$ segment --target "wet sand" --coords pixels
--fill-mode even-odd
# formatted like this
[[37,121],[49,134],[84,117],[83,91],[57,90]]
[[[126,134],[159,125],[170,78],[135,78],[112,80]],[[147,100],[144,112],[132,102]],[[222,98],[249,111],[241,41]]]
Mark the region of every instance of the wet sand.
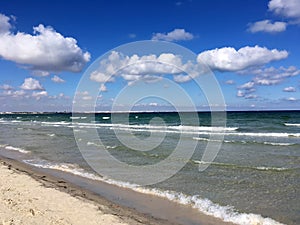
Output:
[[74,175],[54,170],[36,168],[16,160],[0,156],[0,224],[88,224],[130,224],[134,225],[139,224],[155,224],[159,225],[166,224],[185,224],[189,225],[194,224],[218,224],[216,225],[229,224],[218,219],[205,215],[190,207],[181,205],[159,197],[136,192],[125,188],[121,188],[104,182],[94,181]]

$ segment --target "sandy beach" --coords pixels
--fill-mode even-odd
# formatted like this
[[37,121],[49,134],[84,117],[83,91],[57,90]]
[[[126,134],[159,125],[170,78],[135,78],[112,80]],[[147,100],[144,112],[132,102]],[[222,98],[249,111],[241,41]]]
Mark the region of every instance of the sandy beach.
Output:
[[[122,224],[139,225],[143,224],[150,225],[193,224],[210,225],[215,225],[230,224],[213,217],[202,214],[191,208],[174,203],[162,198],[152,197],[124,189],[120,189],[111,185],[101,187],[111,189],[117,196],[113,197],[121,201],[113,201],[105,195],[104,197],[92,191],[87,190],[65,180],[58,176],[53,175],[13,159],[0,156],[0,225],[27,224],[83,224],[87,225],[100,224]],[[134,200],[128,203],[132,207],[127,207],[126,204],[119,204],[119,202],[129,201],[128,199]]]
[[[148,218],[144,218],[125,209],[104,200],[100,203],[99,198],[92,201],[82,197],[88,194],[83,192],[78,189],[74,189],[71,185],[59,180],[54,182],[49,176],[41,176],[38,174],[34,174],[34,177],[30,176],[27,171],[13,163],[1,160],[0,167],[0,224],[6,225],[19,224],[79,224],[77,225],[85,224],[89,225],[96,224],[160,224],[160,221],[152,221]],[[39,177],[40,181],[35,180]]]

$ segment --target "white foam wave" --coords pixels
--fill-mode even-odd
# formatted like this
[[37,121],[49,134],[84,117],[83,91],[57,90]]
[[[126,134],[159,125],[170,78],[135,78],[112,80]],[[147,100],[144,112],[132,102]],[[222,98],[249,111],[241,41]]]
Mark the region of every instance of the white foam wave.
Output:
[[230,131],[236,130],[239,128],[231,127],[225,127],[227,128],[219,127],[197,127],[187,126],[183,127],[179,126],[169,126],[165,127],[163,126],[141,125],[129,125],[109,124],[104,125],[111,128],[109,129],[115,129],[127,131],[153,132],[164,133],[183,133],[188,134],[209,135],[214,134],[214,135],[237,136],[263,137],[288,137],[286,138],[293,137],[300,137],[300,133],[268,133],[270,132],[265,133],[261,132],[262,133],[244,132],[227,132]]
[[[92,146],[103,147],[103,146],[97,144],[93,142],[87,142],[87,146]],[[112,146],[108,145],[104,147],[107,148],[105,149],[114,149],[118,146],[114,145]]]
[[30,153],[31,152],[22,148],[12,146],[8,145],[0,145],[0,147],[1,147],[7,150],[17,151],[21,153],[26,154]]
[[300,124],[298,123],[284,123],[285,126],[293,126],[300,127]]
[[265,171],[284,171],[289,170],[289,168],[283,167],[276,167],[258,166],[254,166],[240,165],[227,163],[213,162],[208,162],[196,160],[192,160],[194,163],[199,164],[206,164],[220,166],[229,167],[242,168],[247,169],[251,169]]
[[47,161],[43,160],[38,161],[34,160],[24,160],[24,162],[37,167],[44,168],[59,170],[90,179],[101,181],[121,187],[131,189],[137,192],[160,197],[165,198],[171,201],[184,205],[188,205],[198,210],[203,213],[220,219],[226,222],[229,222],[241,225],[247,225],[251,224],[260,225],[282,225],[282,224],[270,218],[265,218],[260,215],[256,214],[248,213],[240,213],[236,211],[233,207],[229,206],[221,206],[213,202],[206,198],[202,198],[198,195],[190,196],[179,192],[171,191],[167,191],[154,188],[147,188],[126,182],[123,182],[110,179],[107,179],[91,173],[89,173],[84,170],[77,165],[71,164],[67,164],[51,163]]
[[250,133],[244,132],[238,132],[234,133],[225,133],[225,135],[240,136],[244,136],[261,137],[300,137],[300,133],[256,133],[248,132]]
[[[291,146],[296,144],[294,143],[288,143],[272,142],[260,142],[254,141],[251,143],[261,144],[277,146]],[[221,142],[221,140],[205,138],[201,137],[193,137],[193,140],[202,141],[208,141],[217,142]],[[223,140],[224,143],[239,143],[239,142],[244,144],[249,143],[251,142],[249,140],[248,142],[241,140],[242,141],[228,140]]]
[[[92,123],[70,122],[62,121],[58,122],[32,121],[30,123],[34,123],[40,124],[43,126],[49,126],[58,127],[63,126],[71,128],[86,128],[90,129],[101,128],[107,128],[115,130],[134,131],[140,132],[173,133],[185,134],[204,135],[209,135],[214,134],[214,135],[237,136],[262,137],[271,137],[278,138],[276,137],[289,138],[300,138],[300,133],[291,133],[283,132],[279,133],[271,132],[273,133],[265,132],[258,133],[250,132],[239,132],[237,127],[220,127],[198,126],[186,126],[182,125],[176,126],[164,126],[145,124],[136,125],[130,124],[121,124],[99,123]],[[0,120],[1,123],[24,123],[24,121],[13,120],[9,121],[4,120]],[[298,124],[291,124],[294,126],[298,126]]]
[[51,134],[47,134],[47,136],[52,137],[57,136],[53,133]]
[[214,217],[221,219],[226,222],[229,222],[241,225],[249,225],[253,224],[258,225],[282,225],[282,224],[270,218],[265,218],[260,215],[256,214],[248,213],[250,214],[244,213],[238,213],[233,207],[229,206],[221,206],[217,204],[213,203],[213,202],[206,198],[201,198],[196,195],[192,196],[184,195],[186,194],[170,191],[164,191],[156,189],[147,189],[138,187],[134,189],[138,191],[147,194],[152,194],[161,197],[166,198],[172,201],[185,205],[190,205],[194,208],[199,210],[201,212]]
[[230,143],[234,143],[237,141],[231,140],[223,140],[219,139],[221,140],[216,139],[212,139],[200,137],[193,137],[193,140],[202,141],[206,141],[219,142]]
[[296,143],[283,143],[269,142],[264,142],[262,143],[266,145],[281,146],[291,146],[295,144]]
[[288,170],[288,168],[282,167],[267,167],[261,166],[259,167],[254,167],[258,170],[267,171],[283,171]]
[[86,119],[88,117],[80,117],[70,116],[72,117],[68,117],[73,120],[80,119]]
[[94,174],[86,172],[86,171],[75,164],[63,163],[50,163],[49,161],[43,160],[24,160],[22,161],[30,165],[41,168],[52,169],[61,171],[73,174],[79,176],[94,180],[98,180],[103,181],[103,178]]
[[116,145],[110,146],[109,145],[105,147],[107,148],[105,149],[115,149],[117,146]]
[[186,126],[180,125],[178,126],[171,126],[167,127],[170,129],[181,130],[186,131],[184,130],[191,131],[209,131],[213,132],[228,131],[233,131],[238,130],[238,127],[217,127],[201,126]]

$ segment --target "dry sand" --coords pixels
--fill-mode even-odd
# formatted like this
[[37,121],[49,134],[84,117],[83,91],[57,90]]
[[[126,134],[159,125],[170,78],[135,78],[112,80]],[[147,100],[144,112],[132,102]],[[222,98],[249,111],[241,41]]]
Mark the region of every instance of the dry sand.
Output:
[[[133,215],[113,205],[100,204],[89,200],[79,196],[71,196],[69,193],[63,192],[53,187],[46,187],[44,183],[38,181],[21,170],[11,166],[11,164],[2,161],[0,164],[0,225],[11,224],[35,224],[39,225],[54,224],[73,224],[84,225],[103,224],[107,225],[112,224],[116,225],[120,224],[159,224],[148,219]],[[64,181],[58,182],[58,188],[60,182],[62,188],[70,188],[63,185]],[[114,207],[118,208],[114,211]]]
[[13,170],[9,170],[7,166],[1,164],[0,169],[0,223],[5,224],[76,224],[80,225],[85,224],[129,224],[122,221],[117,215],[107,214],[101,209],[105,206],[100,206],[84,199],[74,197],[55,189],[43,187],[41,184],[32,178],[24,174],[20,174]]

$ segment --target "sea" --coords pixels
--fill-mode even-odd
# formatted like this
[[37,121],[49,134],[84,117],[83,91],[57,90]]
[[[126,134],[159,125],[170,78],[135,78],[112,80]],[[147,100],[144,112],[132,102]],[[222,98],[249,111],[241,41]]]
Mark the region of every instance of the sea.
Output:
[[[186,121],[182,124],[180,115],[176,112],[144,112],[118,113],[97,113],[91,117],[88,113],[72,115],[72,113],[0,113],[0,154],[5,155],[9,154],[23,162],[37,167],[63,171],[94,180],[98,180],[146,194],[159,196],[184,205],[188,205],[206,214],[219,218],[224,221],[239,224],[300,224],[300,111],[251,111],[247,112],[226,112],[226,127],[217,127],[211,126],[211,112],[198,112],[199,123]],[[195,146],[191,157],[186,157],[181,169],[171,176],[158,182],[145,185],[136,184],[129,180],[119,180],[97,172],[88,162],[82,152],[87,146],[89,157],[97,159],[98,155],[97,145],[116,159],[126,164],[135,166],[154,165],[165,159],[171,154],[182,139],[186,147],[182,150],[189,152],[189,146]],[[209,142],[218,142],[220,150],[212,162],[203,161],[202,156]],[[143,151],[123,143],[130,143],[133,137],[146,143],[150,136],[151,143],[145,146],[150,148],[153,141],[153,148]],[[100,147],[98,142],[79,138],[77,134],[84,133],[88,135],[90,130],[96,131],[102,144]],[[214,140],[210,134],[222,133],[222,139]],[[206,170],[199,170],[200,165],[206,165]],[[183,112],[185,117],[189,118],[189,112]],[[118,172],[116,167],[109,170]],[[156,139],[161,141],[156,143]]]

